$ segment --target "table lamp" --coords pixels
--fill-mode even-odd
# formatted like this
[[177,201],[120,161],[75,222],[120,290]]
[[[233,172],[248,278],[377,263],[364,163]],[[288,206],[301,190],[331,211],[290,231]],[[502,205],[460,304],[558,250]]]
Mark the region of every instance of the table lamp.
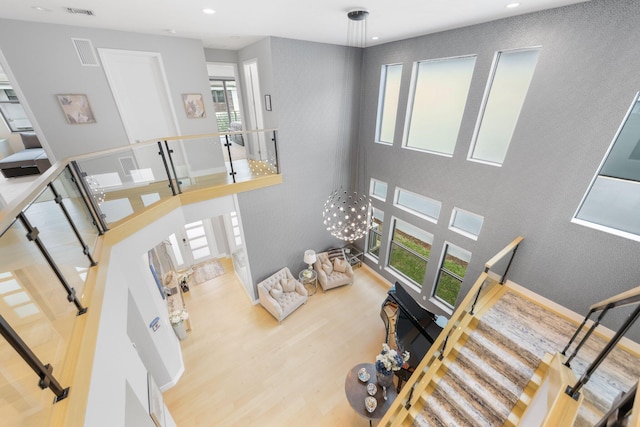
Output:
[[316,261],[316,255],[314,251],[312,250],[306,250],[304,253],[304,262],[309,265],[308,269],[312,271],[312,266]]

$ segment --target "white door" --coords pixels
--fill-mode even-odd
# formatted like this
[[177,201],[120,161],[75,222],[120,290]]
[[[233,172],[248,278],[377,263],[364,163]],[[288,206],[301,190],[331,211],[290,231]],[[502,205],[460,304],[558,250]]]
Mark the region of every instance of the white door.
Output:
[[206,219],[193,222],[185,225],[183,229],[170,236],[169,238],[173,252],[175,266],[178,270],[201,263],[210,259],[219,257],[218,246],[215,235],[213,232],[210,219]]
[[[99,48],[98,50],[108,82],[130,143],[134,144],[138,142],[160,137],[179,135],[179,130],[174,108],[170,98],[167,82],[160,53],[107,49]],[[147,176],[150,168],[155,179],[163,179],[166,175],[163,165],[157,154],[157,149],[148,148],[143,150],[135,150],[134,158],[132,167],[141,171]],[[181,150],[174,150],[175,162],[183,165],[184,156]]]
[[[256,60],[252,60],[244,63],[244,69],[246,90],[248,102],[248,106],[247,129],[264,129],[262,110],[262,100],[259,82],[258,65]],[[263,152],[266,156],[266,143],[264,134],[260,133],[252,133],[247,135],[248,142],[247,145],[247,157],[254,160],[263,160]]]

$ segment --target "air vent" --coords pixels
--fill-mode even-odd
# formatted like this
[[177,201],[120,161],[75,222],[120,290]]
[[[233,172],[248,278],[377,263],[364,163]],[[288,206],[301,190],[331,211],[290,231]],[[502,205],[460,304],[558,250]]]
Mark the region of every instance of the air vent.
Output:
[[72,41],[80,61],[81,65],[86,66],[99,66],[99,63],[93,47],[92,42],[88,39],[72,38]]
[[75,14],[81,14],[89,16],[93,16],[95,15],[93,11],[85,9],[73,8],[67,7],[66,9],[68,13]]

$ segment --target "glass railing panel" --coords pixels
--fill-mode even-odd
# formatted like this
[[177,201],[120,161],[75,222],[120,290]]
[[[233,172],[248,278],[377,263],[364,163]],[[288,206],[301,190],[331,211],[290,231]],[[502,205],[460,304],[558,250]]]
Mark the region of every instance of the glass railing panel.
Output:
[[148,206],[162,199],[167,198],[173,195],[162,159],[157,144],[150,143],[130,146],[107,154],[96,154],[91,157],[77,160],[77,164],[85,175],[84,178],[91,191],[93,197],[108,224],[112,224],[144,209]]
[[91,215],[89,208],[84,201],[77,186],[73,181],[69,168],[66,168],[52,183],[55,189],[62,198],[62,202],[79,232],[84,242],[88,247],[92,254],[99,235],[99,231]]
[[78,296],[82,295],[87,272],[91,264],[90,259],[83,253],[84,249],[78,239],[60,206],[55,202],[52,190],[48,187],[23,211],[31,226],[38,229],[38,237],[70,286],[75,289]]
[[228,184],[233,182],[222,154],[227,151],[224,145],[224,138],[216,134],[210,136],[195,138],[189,138],[168,141],[170,147],[173,152],[172,157],[176,172],[182,191],[206,188],[212,186]]
[[275,174],[278,174],[277,157],[277,144],[275,131],[251,131],[243,135],[244,139],[244,153],[239,152],[237,156],[232,152],[231,157],[236,175],[236,181],[245,181],[256,177]]
[[[34,243],[27,240],[27,230],[19,221],[15,221],[0,237],[0,313],[43,364],[52,364],[54,376],[60,374],[77,311],[76,307],[67,300],[65,291],[47,262]],[[18,354],[4,339],[0,337],[0,412],[3,418],[2,425],[29,426],[37,426],[48,425],[42,421],[46,418],[54,396],[50,390],[41,390],[37,385],[39,379]]]

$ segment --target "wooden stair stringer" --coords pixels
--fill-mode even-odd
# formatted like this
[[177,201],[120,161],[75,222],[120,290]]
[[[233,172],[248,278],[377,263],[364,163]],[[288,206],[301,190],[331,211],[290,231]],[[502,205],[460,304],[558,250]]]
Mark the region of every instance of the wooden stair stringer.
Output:
[[517,427],[523,415],[531,403],[547,373],[553,356],[547,353],[535,371],[529,382],[524,389],[520,397],[513,408],[506,421],[504,427]]

